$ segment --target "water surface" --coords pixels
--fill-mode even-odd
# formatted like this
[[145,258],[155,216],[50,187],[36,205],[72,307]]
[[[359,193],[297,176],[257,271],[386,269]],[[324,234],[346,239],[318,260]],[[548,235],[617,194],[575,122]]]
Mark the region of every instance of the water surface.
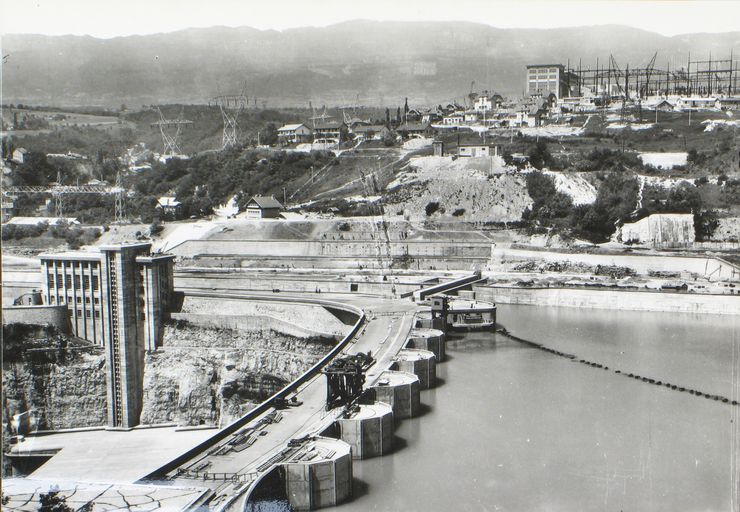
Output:
[[355,499],[337,510],[460,511],[579,511],[583,510],[646,511],[733,511],[732,489],[737,487],[738,407],[626,378],[613,372],[616,368],[737,400],[740,347],[740,319],[731,317],[519,306],[499,306],[499,321],[514,334],[610,367],[610,371],[597,369],[521,344],[492,333],[468,333],[448,342],[449,361],[437,366],[441,385],[422,394],[422,401],[429,409],[420,417],[398,423],[398,450],[391,456],[354,462]]

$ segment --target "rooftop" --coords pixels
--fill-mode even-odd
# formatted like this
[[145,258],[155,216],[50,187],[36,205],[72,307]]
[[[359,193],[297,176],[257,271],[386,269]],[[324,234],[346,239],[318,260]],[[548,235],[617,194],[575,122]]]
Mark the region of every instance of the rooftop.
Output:
[[561,64],[531,64],[526,66],[527,69],[534,68],[555,67],[557,67],[564,70],[564,66]]
[[278,208],[280,209],[284,206],[277,200],[271,196],[253,196],[247,204],[248,205],[254,201],[260,208]]
[[373,385],[374,387],[395,386],[412,384],[413,382],[418,381],[418,377],[413,374],[401,371],[385,370],[378,377]]
[[412,361],[427,360],[435,357],[434,353],[430,351],[419,349],[402,349],[398,354],[396,358],[397,360],[408,361]]
[[302,123],[298,123],[296,124],[287,124],[278,129],[279,133],[281,131],[293,131],[305,125]]
[[392,407],[386,403],[380,402],[376,402],[371,404],[366,404],[360,405],[358,409],[352,411],[346,416],[340,416],[339,420],[345,418],[348,419],[363,419],[384,416],[392,412]]

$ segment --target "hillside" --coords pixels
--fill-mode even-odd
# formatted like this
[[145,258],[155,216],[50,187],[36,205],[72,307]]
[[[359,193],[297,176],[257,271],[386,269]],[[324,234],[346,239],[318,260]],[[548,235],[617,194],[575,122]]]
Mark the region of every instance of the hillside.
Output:
[[4,35],[2,53],[10,55],[3,67],[3,102],[54,105],[75,105],[136,106],[154,103],[205,103],[216,94],[239,92],[246,82],[247,92],[272,106],[337,104],[402,105],[404,96],[417,105],[453,100],[461,101],[474,80],[478,89],[489,89],[512,95],[521,93],[525,64],[548,61],[594,66],[597,57],[605,61],[611,53],[621,65],[645,65],[657,50],[659,68],[670,62],[672,70],[686,62],[687,55],[725,57],[740,44],[740,33],[682,35],[670,37],[622,26],[607,26],[548,29],[502,29],[480,24],[457,22],[387,22],[352,21],[326,27],[260,31],[249,27],[189,29],[171,33],[102,39],[85,36]]

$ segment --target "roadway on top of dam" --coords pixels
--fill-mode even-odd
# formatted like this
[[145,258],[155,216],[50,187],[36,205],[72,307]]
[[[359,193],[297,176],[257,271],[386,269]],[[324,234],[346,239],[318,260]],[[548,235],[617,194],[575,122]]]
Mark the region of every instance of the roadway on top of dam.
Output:
[[[242,484],[256,478],[259,473],[268,469],[271,457],[280,452],[289,440],[309,434],[317,434],[333,423],[338,410],[325,411],[326,385],[323,375],[319,373],[299,388],[295,396],[303,405],[280,410],[281,420],[261,428],[257,442],[240,452],[228,450],[228,443],[243,430],[264,424],[264,418],[273,413],[274,408],[262,414],[235,434],[226,438],[205,453],[195,457],[178,468],[191,470],[172,479],[170,483],[180,486],[207,485],[217,493],[211,507],[224,505],[225,501],[246,488]],[[361,308],[366,313],[366,322],[355,337],[341,353],[350,354],[371,352],[376,361],[368,370],[367,383],[373,382],[381,372],[389,367],[394,357],[403,346],[413,325],[414,315],[419,307],[411,301],[384,299],[367,296],[348,295],[338,297],[334,294],[331,299]],[[240,298],[240,293],[214,291],[208,295],[232,298]],[[204,472],[218,479],[218,475],[238,475],[231,480],[223,476],[221,480],[204,480]],[[220,447],[224,448],[223,454],[219,455]],[[167,474],[172,478],[177,471]],[[267,298],[275,295],[264,293]],[[192,468],[204,468],[196,472]],[[314,298],[319,299],[320,295],[314,294]]]
[[[128,483],[139,481],[216,434],[216,429],[177,431],[173,426],[165,428],[138,428],[130,432],[79,429],[73,432],[59,432],[44,436],[30,436],[23,444],[15,446],[28,454],[49,448],[58,453],[28,477],[47,481],[109,482]],[[296,397],[304,404],[281,411],[282,419],[263,428],[255,443],[239,453],[231,451],[222,455],[207,455],[217,450],[210,448],[194,456],[180,467],[189,468],[209,461],[208,472],[230,473],[242,476],[242,482],[254,476],[258,467],[273,454],[280,451],[290,439],[303,435],[332,419],[325,409],[326,386],[324,377],[319,373],[297,389]],[[368,383],[389,366],[393,358],[402,347],[413,325],[414,314],[418,307],[413,301],[369,296],[332,294],[331,300],[361,308],[366,316],[366,322],[341,353],[371,352],[377,361],[368,371]],[[234,298],[294,300],[301,303],[326,301],[326,294],[301,293],[299,297],[256,292],[246,295],[223,289],[216,289],[199,295]],[[211,487],[219,496],[232,493],[235,486],[233,482],[186,478],[181,477],[171,482],[186,487]],[[271,409],[244,427],[256,424],[275,409]],[[232,434],[213,446],[219,448],[234,438]]]

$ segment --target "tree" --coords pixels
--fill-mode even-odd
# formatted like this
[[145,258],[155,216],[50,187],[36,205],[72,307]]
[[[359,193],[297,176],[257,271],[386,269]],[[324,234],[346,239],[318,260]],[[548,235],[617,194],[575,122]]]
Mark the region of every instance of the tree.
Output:
[[617,172],[609,173],[599,188],[595,202],[591,205],[583,205],[575,208],[571,223],[582,235],[594,241],[606,240],[616,229],[616,222],[627,219],[635,209],[639,187],[637,180],[633,177],[629,177]]
[[49,490],[49,492],[40,494],[39,501],[40,506],[38,510],[41,512],[72,512],[75,510],[66,504],[66,497],[62,496],[59,496],[59,487],[54,487]]
[[531,165],[539,169],[550,166],[554,163],[554,159],[550,153],[544,140],[538,140],[535,145],[530,148],[529,155],[529,161]]
[[699,241],[709,241],[713,235],[714,232],[719,225],[719,221],[715,211],[709,210],[694,215],[694,226],[696,238]]
[[562,192],[558,192],[552,178],[540,172],[536,171],[527,174],[526,181],[528,192],[533,201],[531,209],[527,215],[527,220],[547,220],[567,217],[571,211],[573,205],[570,197]]
[[277,127],[274,123],[268,123],[264,130],[262,132],[260,144],[269,145],[267,146],[276,144],[278,140]]
[[386,107],[385,112],[385,116],[386,122],[385,120],[386,127],[390,127],[391,120],[390,119],[390,109]]

